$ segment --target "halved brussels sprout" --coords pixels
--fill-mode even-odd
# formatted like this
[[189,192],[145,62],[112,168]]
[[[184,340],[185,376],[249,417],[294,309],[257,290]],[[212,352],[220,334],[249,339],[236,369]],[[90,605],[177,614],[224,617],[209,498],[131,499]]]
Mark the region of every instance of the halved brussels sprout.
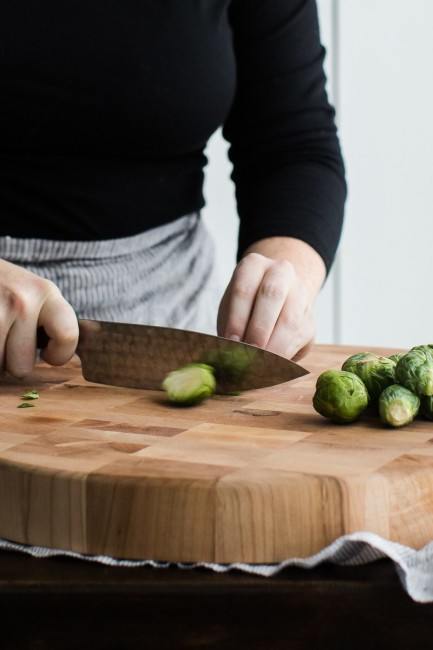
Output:
[[419,396],[429,396],[433,395],[433,347],[430,345],[421,345],[413,348],[398,361],[396,368],[396,378],[398,382]]
[[207,364],[194,363],[169,373],[162,383],[162,387],[167,393],[169,401],[181,405],[193,405],[202,401],[213,394],[216,388],[216,383],[213,368]]
[[329,370],[322,373],[319,377],[317,381],[315,394],[313,398],[313,406],[317,412],[337,423],[347,423],[352,422],[357,419],[367,406],[369,399],[366,387],[358,376],[350,372],[339,370]]
[[420,399],[413,392],[402,386],[395,384],[386,388],[379,397],[379,412],[381,420],[385,423],[393,427],[401,427],[411,422],[416,416],[419,410],[420,404]]

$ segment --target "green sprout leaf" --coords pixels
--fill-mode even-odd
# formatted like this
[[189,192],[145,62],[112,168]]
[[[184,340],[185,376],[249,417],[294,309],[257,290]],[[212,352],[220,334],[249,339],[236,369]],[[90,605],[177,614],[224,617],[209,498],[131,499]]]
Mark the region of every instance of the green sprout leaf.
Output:
[[27,408],[34,407],[35,405],[31,403],[27,402],[23,402],[16,407],[18,408]]
[[349,358],[343,365],[343,370],[352,372],[358,376],[364,383],[368,391],[371,400],[376,401],[381,393],[386,387],[395,383],[395,361],[386,357],[380,356],[373,353],[360,353]]
[[31,390],[26,392],[21,396],[21,399],[26,400],[34,400],[39,399],[39,393],[35,390]]
[[407,353],[405,352],[398,352],[387,357],[396,363],[397,364],[402,357]]
[[433,345],[421,345],[413,348],[400,359],[396,367],[396,381],[404,386],[420,397],[433,395]]
[[369,352],[361,352],[352,355],[344,362],[341,369],[344,371],[351,372],[356,374],[356,366],[358,362],[363,360],[366,358],[370,357],[371,353]]

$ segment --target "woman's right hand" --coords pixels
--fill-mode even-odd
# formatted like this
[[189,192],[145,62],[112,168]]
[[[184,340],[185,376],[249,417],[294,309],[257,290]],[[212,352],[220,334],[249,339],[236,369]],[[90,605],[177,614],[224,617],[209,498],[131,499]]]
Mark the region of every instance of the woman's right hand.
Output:
[[77,318],[71,305],[65,300],[57,286],[51,281],[38,276],[17,265],[0,259],[0,368],[19,378],[23,377],[32,371],[36,358],[36,335],[38,326],[42,326],[50,339],[47,346],[41,353],[41,357],[50,365],[64,365],[73,355],[77,346],[79,332]]

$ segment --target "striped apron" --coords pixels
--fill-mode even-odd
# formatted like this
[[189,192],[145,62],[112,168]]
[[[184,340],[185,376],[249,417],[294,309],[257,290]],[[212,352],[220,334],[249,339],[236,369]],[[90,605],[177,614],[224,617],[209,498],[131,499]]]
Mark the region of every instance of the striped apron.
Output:
[[181,217],[174,221],[132,236],[107,240],[87,241],[67,241],[24,238],[0,237],[0,257],[54,282],[80,318],[160,325],[215,333],[218,303],[222,293],[214,263],[214,244],[198,212]]

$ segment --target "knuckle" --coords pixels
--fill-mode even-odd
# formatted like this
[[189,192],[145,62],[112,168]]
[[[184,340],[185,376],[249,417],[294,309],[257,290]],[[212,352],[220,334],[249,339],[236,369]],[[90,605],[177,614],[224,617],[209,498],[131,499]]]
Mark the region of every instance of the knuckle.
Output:
[[293,264],[288,260],[286,259],[280,259],[275,262],[275,266],[278,270],[287,274],[291,276],[293,276],[295,272]]
[[50,281],[47,279],[32,273],[30,274],[29,283],[33,290],[43,291],[48,285]]
[[18,288],[3,287],[1,293],[1,300],[3,308],[9,316],[16,317],[21,317],[25,316],[28,310],[28,299],[25,292],[22,289]]
[[256,289],[252,284],[242,281],[236,282],[233,286],[232,293],[233,297],[243,299],[249,299],[254,297]]
[[260,288],[260,293],[265,297],[270,299],[279,300],[283,300],[285,297],[287,292],[286,289],[282,283],[269,281],[267,282],[263,282]]
[[240,263],[240,264],[244,265],[251,264],[255,264],[259,263],[261,264],[266,260],[265,256],[255,252],[253,252],[246,254],[242,259]]
[[56,285],[50,281],[32,274],[29,281],[22,283],[16,283],[9,286],[2,286],[0,290],[0,302],[4,310],[15,318],[25,318],[31,314],[33,310],[37,308],[48,291],[53,291],[50,285],[57,290]]
[[38,281],[40,281],[39,285],[42,291],[46,294],[53,294],[57,295],[61,294],[59,287],[55,284],[52,280],[43,278],[38,278]]
[[283,327],[293,332],[297,332],[300,328],[301,324],[301,319],[298,313],[291,310],[289,311],[283,311],[281,315],[281,320]]

